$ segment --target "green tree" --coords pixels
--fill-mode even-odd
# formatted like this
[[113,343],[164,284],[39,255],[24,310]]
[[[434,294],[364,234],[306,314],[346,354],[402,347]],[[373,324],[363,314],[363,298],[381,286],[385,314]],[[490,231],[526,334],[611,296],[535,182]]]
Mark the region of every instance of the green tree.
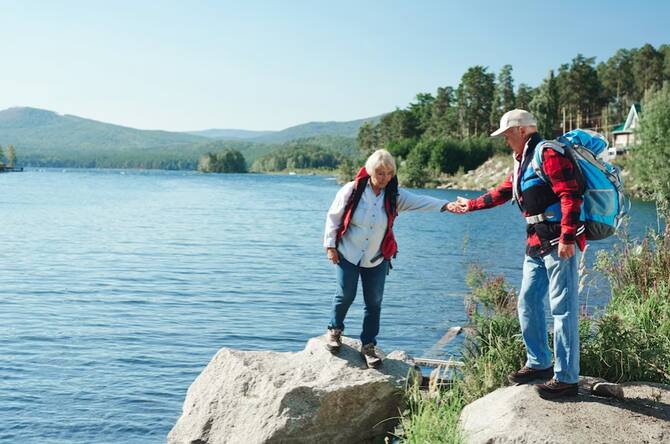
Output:
[[598,76],[603,87],[602,92],[603,98],[603,102],[608,103],[609,113],[610,119],[614,122],[618,122],[624,119],[632,103],[636,101],[635,84],[633,73],[633,57],[635,52],[625,49],[619,49],[613,56],[608,59],[606,63],[600,63],[597,68]]
[[467,137],[476,136],[488,133],[490,129],[490,119],[494,88],[494,73],[487,73],[487,68],[482,66],[470,67],[462,77],[457,92],[458,109],[461,135]]
[[579,53],[569,65],[564,64],[560,66],[557,78],[561,105],[565,110],[570,123],[569,127],[592,127],[600,118],[600,112],[603,104],[602,99],[602,87],[595,66],[595,57],[587,58]]
[[453,87],[439,87],[432,107],[432,112],[430,124],[423,136],[433,138],[443,138],[457,135],[458,129],[457,109],[455,105],[455,93]]
[[637,134],[640,139],[641,144],[632,150],[632,166],[635,177],[646,192],[655,197],[657,201],[663,204],[666,214],[670,203],[670,82],[665,82],[662,88],[651,88],[645,95],[642,105],[642,114],[640,120],[640,127]]
[[659,47],[659,52],[663,55],[664,59],[663,66],[663,79],[669,81],[670,81],[670,45],[664,44]]
[[348,159],[344,159],[339,165],[336,175],[337,182],[341,184],[346,183],[354,179],[357,172],[354,164],[352,160]]
[[416,102],[410,104],[408,110],[412,115],[413,120],[416,124],[416,128],[419,135],[423,134],[429,126],[430,124],[432,113],[432,109],[435,99],[430,93],[419,93],[416,97]]
[[411,112],[406,110],[396,109],[396,110],[383,116],[378,125],[379,144],[379,148],[386,146],[389,143],[396,140],[419,137],[421,134],[415,115]]
[[538,123],[538,130],[541,135],[548,138],[553,138],[559,118],[559,101],[558,84],[554,75],[554,71],[550,70],[549,74],[541,86],[537,88],[537,92],[531,101],[530,106],[530,110],[534,115]]
[[5,164],[3,161],[4,157],[4,152],[2,146],[0,146],[0,168],[4,168]]
[[423,147],[417,146],[409,155],[407,159],[399,170],[399,174],[398,177],[401,184],[405,186],[420,188],[425,185],[428,175],[426,166],[430,157],[430,152]]
[[16,160],[16,152],[14,146],[11,144],[7,146],[7,155],[6,153],[7,163],[8,167],[12,168],[15,166]]
[[662,85],[664,59],[663,55],[650,44],[643,45],[643,47],[636,51],[633,60],[633,72],[637,97],[643,97],[648,88],[659,87]]
[[359,148],[364,155],[368,155],[380,147],[380,142],[379,131],[378,126],[373,124],[369,122],[365,122],[359,129],[357,137]]
[[494,96],[491,115],[491,127],[497,127],[500,119],[504,113],[515,108],[515,98],[511,65],[504,65],[501,70],[497,78],[497,82],[495,86]]
[[240,151],[233,149],[225,149],[216,153],[207,153],[201,157],[198,163],[198,171],[204,172],[225,173],[242,173],[247,171],[245,158]]
[[386,146],[386,148],[392,155],[401,159],[406,159],[409,154],[416,145],[418,143],[418,139],[413,139],[405,138],[403,139],[396,140],[389,142]]
[[533,98],[534,93],[534,89],[524,83],[520,83],[518,87],[516,97],[516,107],[520,109],[529,110],[529,105]]

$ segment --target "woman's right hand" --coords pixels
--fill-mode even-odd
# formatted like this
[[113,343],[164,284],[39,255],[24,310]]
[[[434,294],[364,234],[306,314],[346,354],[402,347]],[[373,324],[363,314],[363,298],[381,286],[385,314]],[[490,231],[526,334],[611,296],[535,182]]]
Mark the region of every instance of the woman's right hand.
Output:
[[339,262],[339,255],[336,248],[327,248],[327,256],[330,261],[334,264],[338,264]]

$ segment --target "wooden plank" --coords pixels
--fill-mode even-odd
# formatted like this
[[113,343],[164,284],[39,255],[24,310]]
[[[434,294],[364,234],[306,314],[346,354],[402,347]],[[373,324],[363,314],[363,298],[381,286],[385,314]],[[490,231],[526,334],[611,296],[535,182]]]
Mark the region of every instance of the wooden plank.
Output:
[[420,357],[418,358],[414,358],[414,362],[418,365],[429,367],[455,367],[460,368],[464,366],[464,364],[462,361],[450,360],[445,360],[429,358],[424,358]]

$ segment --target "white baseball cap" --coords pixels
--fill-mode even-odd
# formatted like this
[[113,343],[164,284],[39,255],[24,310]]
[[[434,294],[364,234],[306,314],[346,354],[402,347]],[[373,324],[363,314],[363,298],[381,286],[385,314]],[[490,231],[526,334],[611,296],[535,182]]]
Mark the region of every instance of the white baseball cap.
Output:
[[537,123],[533,115],[528,111],[520,109],[515,109],[505,113],[500,120],[500,128],[490,134],[492,138],[500,135],[509,128],[525,126],[537,126]]

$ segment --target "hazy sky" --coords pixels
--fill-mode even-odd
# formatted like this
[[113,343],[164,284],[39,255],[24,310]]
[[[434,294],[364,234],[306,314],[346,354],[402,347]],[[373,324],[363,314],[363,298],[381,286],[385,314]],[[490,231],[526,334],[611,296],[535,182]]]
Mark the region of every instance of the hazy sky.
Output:
[[220,128],[275,130],[310,121],[347,120],[372,116],[406,106],[418,92],[434,92],[440,86],[456,86],[467,67],[482,64],[497,74],[503,64],[513,64],[515,82],[537,86],[549,70],[569,61],[579,53],[605,60],[618,49],[670,43],[670,0],[530,1],[501,0],[425,1],[254,1],[56,1],[0,1],[0,109],[16,106],[30,106],[143,129],[188,130]]

